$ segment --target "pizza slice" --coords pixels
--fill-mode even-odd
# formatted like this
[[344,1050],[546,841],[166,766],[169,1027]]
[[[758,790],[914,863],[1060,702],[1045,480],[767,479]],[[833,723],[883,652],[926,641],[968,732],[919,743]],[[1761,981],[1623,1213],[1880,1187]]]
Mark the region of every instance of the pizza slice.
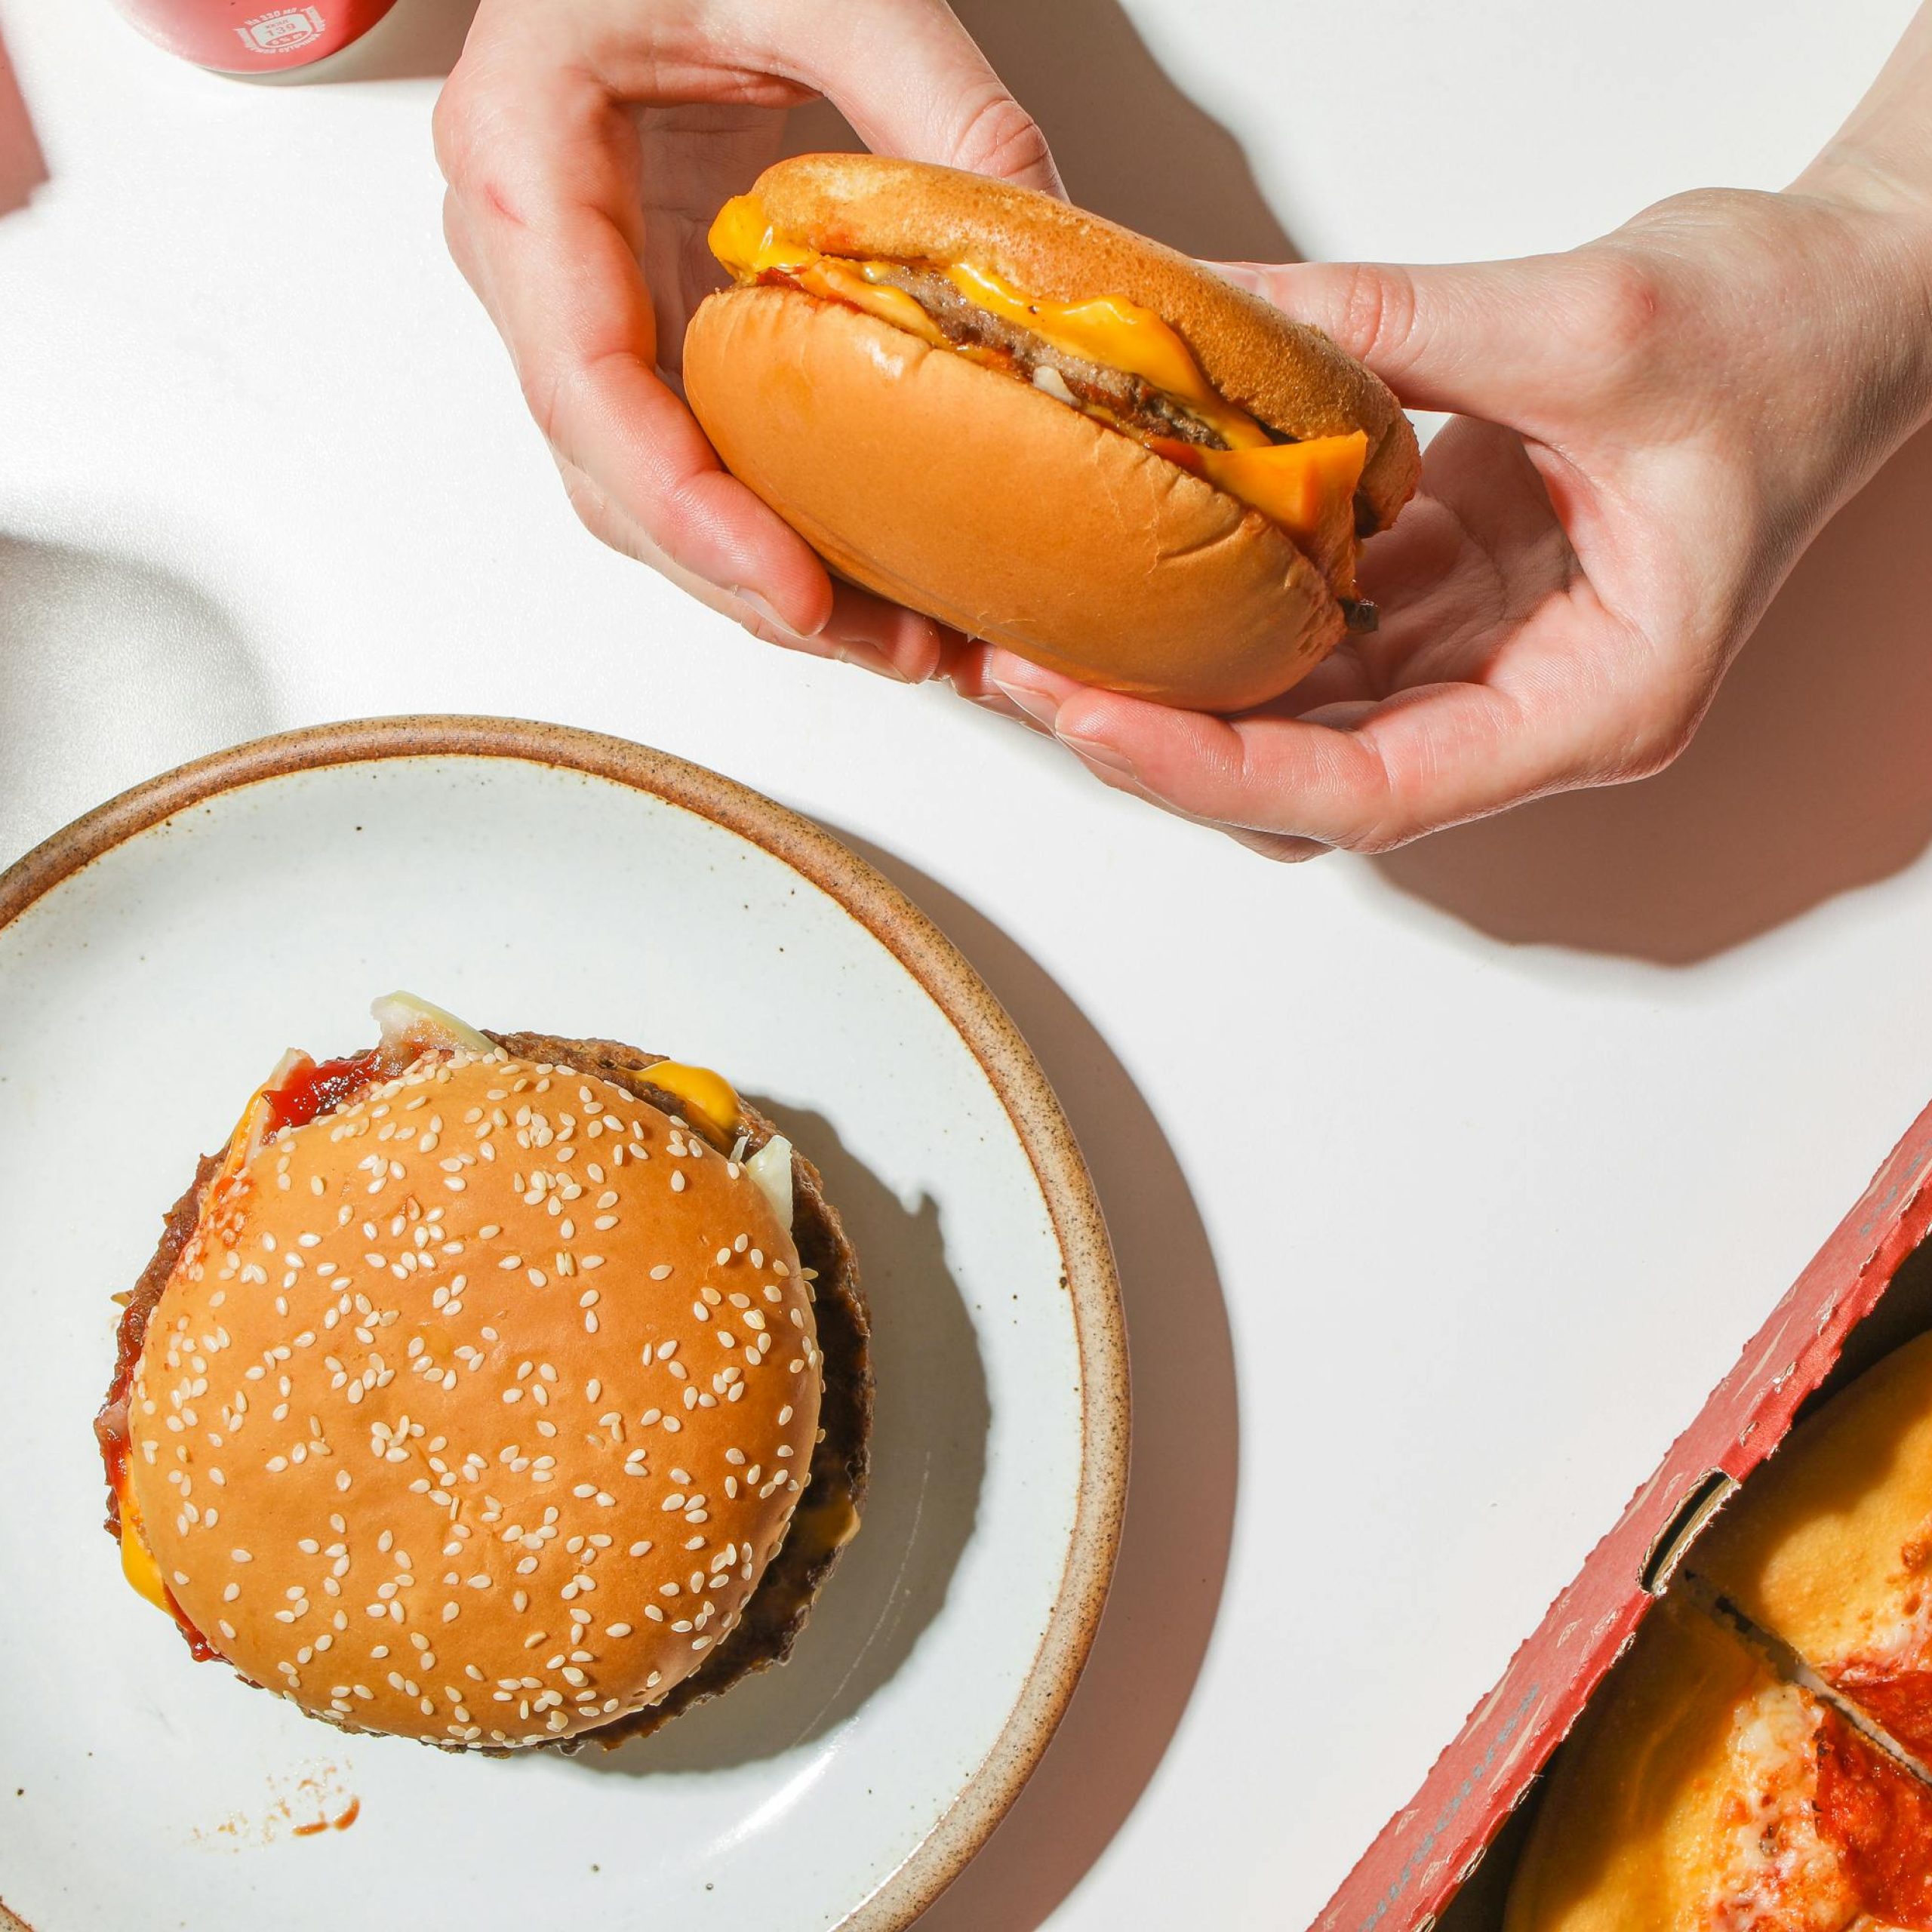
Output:
[[[1668,1595],[1654,1611],[1557,1761],[1509,1897],[1505,1932],[1932,1932],[1932,1790],[1891,1761],[1819,1700],[1780,1677],[1737,1637],[1691,1604]],[[1900,1349],[1797,1429],[1700,1539],[1692,1555],[1698,1571],[1762,1629],[1775,1632],[1838,1691],[1920,1758],[1932,1756],[1932,1336]]]
[[1898,1349],[1799,1426],[1713,1523],[1695,1552],[1697,1568],[1758,1625],[1777,1633],[1912,1751],[1932,1758],[1932,1334]]

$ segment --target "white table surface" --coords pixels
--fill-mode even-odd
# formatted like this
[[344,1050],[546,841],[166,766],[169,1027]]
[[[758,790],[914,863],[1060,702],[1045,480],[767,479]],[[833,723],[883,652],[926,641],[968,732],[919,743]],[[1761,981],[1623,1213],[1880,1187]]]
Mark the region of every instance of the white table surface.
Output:
[[[94,0],[0,0],[29,143],[1,84],[0,859],[130,782],[229,740],[324,718],[427,709],[525,714],[615,731],[714,765],[853,837],[951,931],[1029,1031],[1083,1137],[1119,1243],[1137,1361],[1135,1491],[1115,1597],[1075,1708],[1036,1780],[986,1854],[924,1923],[943,1932],[1305,1925],[1932,1091],[1932,789],[1923,534],[1932,448],[1909,450],[1821,541],[1750,649],[1694,752],[1647,788],[1541,806],[1386,861],[1282,869],[1103,792],[1049,749],[956,701],[766,650],[582,534],[518,405],[499,344],[443,254],[427,115],[461,26],[457,0],[406,0],[362,60],[386,77],[272,89],[211,78],[152,51]],[[1255,0],[977,0],[961,9],[1048,128],[1076,196],[1199,251],[1451,257],[1564,245],[1679,186],[1782,181],[1838,121],[1910,11],[1909,0],[1620,0],[1617,5]]]

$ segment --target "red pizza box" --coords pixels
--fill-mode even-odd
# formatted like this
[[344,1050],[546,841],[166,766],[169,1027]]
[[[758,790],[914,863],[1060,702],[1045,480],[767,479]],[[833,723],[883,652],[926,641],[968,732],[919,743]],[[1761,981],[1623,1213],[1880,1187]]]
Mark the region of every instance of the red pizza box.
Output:
[[1780,1442],[1797,1418],[1932,1321],[1932,1106],[1909,1129],[1868,1187],[1631,1503],[1435,1764],[1414,1798],[1389,1823],[1316,1920],[1311,1932],[1495,1932],[1531,1807],[1525,1805],[1539,1777],[1700,1531],[1730,1493]]

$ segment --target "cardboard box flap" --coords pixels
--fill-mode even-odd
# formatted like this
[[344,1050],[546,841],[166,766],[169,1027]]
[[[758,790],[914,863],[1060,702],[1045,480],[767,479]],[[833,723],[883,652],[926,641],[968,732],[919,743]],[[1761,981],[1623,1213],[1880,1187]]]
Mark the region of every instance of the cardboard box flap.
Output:
[[1932,1222],[1932,1108],[1915,1122],[1848,1214],[1589,1557],[1429,1772],[1416,1798],[1386,1826],[1315,1922],[1313,1932],[1423,1932],[1454,1897],[1632,1636],[1658,1589],[1724,1497],[1784,1438],[1798,1409],[1830,1373],[1851,1330],[1866,1318]]

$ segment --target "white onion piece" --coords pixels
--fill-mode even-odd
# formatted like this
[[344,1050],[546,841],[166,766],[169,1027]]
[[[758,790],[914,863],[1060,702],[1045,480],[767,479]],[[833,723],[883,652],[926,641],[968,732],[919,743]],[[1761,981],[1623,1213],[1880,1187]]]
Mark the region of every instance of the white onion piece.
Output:
[[1043,363],[1035,366],[1032,377],[1033,386],[1064,405],[1075,405],[1076,398],[1059,371],[1051,365]]
[[775,1135],[745,1164],[746,1171],[768,1197],[783,1225],[789,1230],[793,1220],[792,1148],[783,1135]]
[[497,1051],[488,1038],[443,1009],[408,992],[399,991],[374,1000],[371,1010],[380,1029],[383,1044],[389,1048],[406,1047],[419,1050],[441,1047],[487,1055]]

